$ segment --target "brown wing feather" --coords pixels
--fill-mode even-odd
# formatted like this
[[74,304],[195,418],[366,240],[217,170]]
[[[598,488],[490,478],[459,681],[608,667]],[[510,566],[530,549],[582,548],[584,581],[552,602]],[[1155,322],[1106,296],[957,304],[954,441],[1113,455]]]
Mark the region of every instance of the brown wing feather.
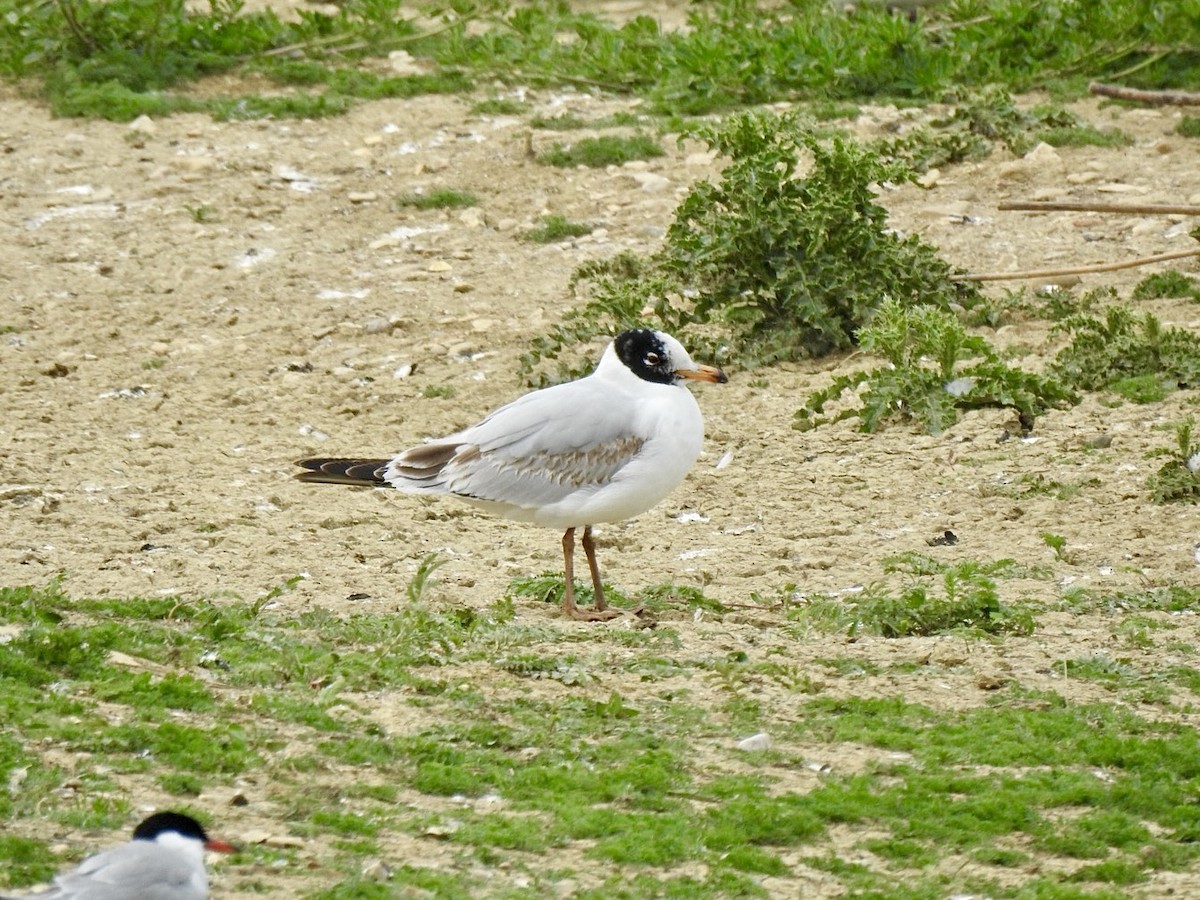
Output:
[[390,460],[384,459],[341,458],[308,458],[296,461],[297,465],[307,470],[294,476],[300,481],[310,483],[322,483],[361,486],[387,486],[383,473]]

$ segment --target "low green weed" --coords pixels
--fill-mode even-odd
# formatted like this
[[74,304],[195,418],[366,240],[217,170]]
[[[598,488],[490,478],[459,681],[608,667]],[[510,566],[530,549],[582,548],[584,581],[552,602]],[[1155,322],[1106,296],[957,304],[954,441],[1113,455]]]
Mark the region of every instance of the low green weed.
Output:
[[1060,562],[1071,563],[1073,558],[1072,552],[1068,550],[1066,538],[1059,534],[1047,531],[1039,533],[1042,541],[1054,554],[1056,560]]
[[474,103],[471,108],[471,114],[478,115],[511,116],[520,115],[528,110],[529,104],[516,99],[500,97],[494,97]]
[[1058,500],[1069,500],[1077,498],[1086,490],[1102,486],[1102,480],[1095,478],[1082,479],[1078,481],[1061,481],[1047,477],[1041,473],[1020,475],[1010,483],[995,485],[981,485],[980,492],[982,496],[998,496],[1023,497],[1043,495],[1052,497]]
[[20,886],[48,882],[58,872],[60,861],[45,842],[12,834],[0,834],[0,867],[5,871],[9,885]]
[[[485,0],[459,3],[420,26],[419,19],[396,15],[393,4],[374,2],[339,3],[332,11],[305,8],[286,22],[268,8],[250,11],[234,0],[212,0],[205,6],[174,0],[63,0],[54,4],[17,0],[9,11],[0,40],[0,70],[9,77],[39,79],[53,107],[79,115],[130,118],[137,94],[146,113],[159,95],[158,115],[194,102],[164,94],[204,75],[246,68],[290,83],[323,84],[343,99],[446,89],[435,81],[450,72],[460,93],[490,79],[527,85],[583,84],[602,91],[644,97],[653,111],[689,115],[786,100],[938,101],[948,89],[999,84],[1017,92],[1047,85],[1077,95],[1090,78],[1116,77],[1140,87],[1178,86],[1194,79],[1198,27],[1188,5],[1141,0],[1120,4],[1043,6],[1035,0],[998,0],[981,16],[975,3],[945,5],[912,21],[874,5],[861,5],[852,15],[829,3],[757,4],[742,0],[722,0],[692,10],[686,30],[665,31],[646,14],[618,26],[563,3],[513,7]],[[403,81],[353,67],[361,60],[384,55],[404,47],[434,71]],[[128,92],[119,106],[105,104],[87,87],[117,86]],[[350,106],[341,102],[316,109],[328,113]],[[328,68],[333,78],[312,73],[314,67]]]
[[[883,303],[874,319],[858,334],[861,349],[885,358],[887,366],[835,377],[830,386],[813,393],[796,415],[794,427],[804,430],[849,418],[858,418],[860,431],[874,432],[891,420],[911,422],[934,435],[956,423],[959,410],[992,407],[1011,408],[1017,413],[1024,428],[1032,428],[1035,418],[1049,409],[1077,403],[1077,396],[1060,381],[1009,367],[982,337],[969,335],[953,313],[931,307],[907,308],[890,298]],[[825,406],[849,393],[862,404],[848,407],[831,416],[825,415]]]
[[[1057,696],[994,691],[986,708],[940,710],[894,698],[861,698],[820,690],[780,629],[772,652],[759,645],[684,648],[668,635],[636,631],[653,649],[635,653],[614,628],[598,633],[437,606],[429,557],[400,613],[374,609],[342,616],[306,603],[284,612],[268,604],[176,598],[68,598],[60,587],[0,589],[0,619],[22,629],[0,652],[0,772],[29,771],[0,797],[6,836],[35,818],[109,832],[124,831],[136,812],[126,798],[149,784],[188,802],[251,771],[269,790],[269,800],[320,866],[293,883],[294,857],[258,847],[233,868],[270,869],[272,890],[336,898],[397,894],[543,896],[586,870],[580,897],[764,896],[804,884],[800,863],[826,871],[847,895],[920,898],[1007,887],[998,895],[1063,897],[1019,857],[1078,870],[1081,859],[1092,877],[1123,885],[1156,871],[1188,871],[1198,858],[1193,797],[1200,740],[1188,724],[1140,716],[1138,705],[1075,705]],[[990,609],[989,582],[1028,574],[1012,560],[947,562],[924,553],[896,556],[887,567],[926,587],[927,599],[957,599]],[[387,853],[394,837],[436,839],[445,846],[445,866],[399,865],[382,884],[364,878],[363,862]],[[0,837],[0,885],[41,881],[62,863],[41,847]],[[1157,610],[1195,608],[1196,589],[1179,588],[1095,601]],[[842,641],[843,655],[814,662],[823,679],[889,673]],[[749,759],[731,740],[750,727],[770,733],[772,748]],[[805,759],[839,760],[846,746],[866,765],[797,775]],[[559,662],[596,674],[583,682],[535,684]],[[148,679],[112,664],[110,649],[156,663]],[[724,687],[718,702],[690,692],[697,675]],[[73,757],[69,774],[39,757],[49,745]],[[1196,672],[1181,665],[1162,679],[1195,691]],[[890,861],[886,869],[847,861],[869,853]],[[69,797],[60,789],[69,775],[84,785]],[[635,693],[622,687],[638,677],[655,683]],[[397,708],[385,727],[377,718],[381,706]],[[54,629],[71,632],[62,642],[42,640]],[[135,698],[143,688],[154,702],[140,710]],[[1094,895],[1099,880],[1074,883]],[[585,862],[563,869],[564,854]],[[959,874],[968,859],[979,874]]]

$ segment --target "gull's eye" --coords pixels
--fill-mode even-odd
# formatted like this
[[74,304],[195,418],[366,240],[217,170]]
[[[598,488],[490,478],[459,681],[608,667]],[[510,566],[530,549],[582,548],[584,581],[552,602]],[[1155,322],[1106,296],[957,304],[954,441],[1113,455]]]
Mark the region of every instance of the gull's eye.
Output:
[[659,365],[661,361],[661,357],[656,352],[648,352],[644,358],[644,364],[649,367],[653,368]]

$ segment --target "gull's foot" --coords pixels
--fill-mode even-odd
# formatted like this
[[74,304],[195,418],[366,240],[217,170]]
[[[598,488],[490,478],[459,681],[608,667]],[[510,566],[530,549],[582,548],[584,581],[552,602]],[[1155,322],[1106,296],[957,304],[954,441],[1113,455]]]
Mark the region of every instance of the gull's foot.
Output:
[[618,617],[624,614],[622,610],[611,608],[595,609],[582,609],[576,606],[564,607],[564,611],[568,617],[578,621],[607,621]]

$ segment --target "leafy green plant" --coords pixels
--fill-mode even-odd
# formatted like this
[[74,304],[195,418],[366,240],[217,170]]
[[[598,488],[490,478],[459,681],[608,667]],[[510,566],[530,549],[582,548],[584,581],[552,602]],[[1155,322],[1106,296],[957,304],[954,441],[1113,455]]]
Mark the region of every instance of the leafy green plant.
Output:
[[[959,410],[988,407],[1014,408],[1024,428],[1031,428],[1036,417],[1048,409],[1077,403],[1076,394],[1056,380],[1019,370],[1006,365],[982,337],[969,335],[954,314],[930,307],[906,308],[890,298],[883,304],[873,322],[860,332],[861,349],[885,358],[887,366],[835,377],[829,387],[813,393],[796,415],[794,427],[803,430],[857,416],[861,431],[874,432],[891,420],[914,422],[932,434],[939,433],[956,422]],[[825,416],[825,406],[849,393],[862,405],[845,407],[833,416]]]
[[[663,268],[696,296],[693,313],[698,320],[727,324],[744,353],[765,361],[813,355],[848,346],[886,295],[908,304],[920,302],[943,307],[965,298],[948,279],[949,267],[916,238],[902,238],[887,229],[885,211],[874,200],[875,184],[909,178],[906,168],[884,162],[874,152],[838,135],[827,142],[797,119],[748,114],[735,116],[718,126],[702,126],[695,135],[730,160],[719,183],[701,182],[694,187],[678,208],[662,256]],[[798,167],[805,156],[813,160],[803,178]]]
[[543,163],[558,167],[584,166],[594,168],[601,168],[611,165],[619,165],[634,160],[643,160],[663,156],[665,152],[657,141],[647,135],[639,133],[630,136],[610,135],[583,138],[568,145],[558,144],[539,155],[538,160]]
[[[535,339],[521,366],[536,382],[548,380],[541,363],[559,358],[570,345],[634,325],[652,323],[666,328],[706,356],[751,366],[812,356],[851,346],[856,335],[888,295],[909,306],[920,302],[944,308],[974,300],[975,290],[949,281],[950,267],[916,237],[903,238],[887,228],[887,212],[874,201],[875,184],[910,177],[906,166],[883,161],[875,152],[842,136],[825,139],[795,115],[739,114],[717,125],[699,127],[693,134],[730,160],[718,182],[698,182],[677,208],[663,248],[650,258],[626,254],[578,268],[572,285],[584,287],[590,299],[547,335]],[[559,376],[578,370],[560,359]]]
[[1194,416],[1175,426],[1176,444],[1174,448],[1155,450],[1152,455],[1170,457],[1148,480],[1148,488],[1155,503],[1180,502],[1200,503],[1200,440],[1196,433]]
[[1056,560],[1068,563],[1072,563],[1072,554],[1067,548],[1066,537],[1049,531],[1040,532],[1040,536],[1044,544],[1053,551]]
[[413,577],[406,588],[406,596],[410,604],[415,605],[423,602],[436,580],[434,574],[449,561],[436,552],[428,554],[421,560]]
[[1109,389],[1114,393],[1134,403],[1142,404],[1155,403],[1161,401],[1175,388],[1175,384],[1167,384],[1158,374],[1144,374],[1117,379],[1109,385]]
[[1164,4],[1143,0],[1120,4],[1055,3],[1051,8],[1032,0],[1003,0],[936,5],[913,20],[891,14],[882,3],[860,3],[852,16],[833,3],[799,2],[777,5],[740,0],[723,0],[694,8],[686,29],[666,31],[651,16],[640,16],[616,27],[563,4],[516,8],[503,21],[503,26],[468,35],[464,25],[452,31],[436,51],[442,63],[475,67],[498,78],[550,84],[569,78],[616,93],[631,93],[647,98],[654,110],[694,115],[781,100],[869,98],[936,100],[950,87],[1004,84],[1019,92],[1048,83],[1066,84],[1077,93],[1089,78],[1118,73],[1141,87],[1188,82],[1200,29],[1184,4]]
[[0,866],[7,877],[7,884],[19,886],[49,881],[56,873],[59,867],[59,859],[43,841],[12,834],[0,834]]
[[1124,306],[1113,306],[1106,309],[1104,319],[1084,315],[1069,317],[1056,326],[1056,331],[1069,333],[1072,341],[1058,353],[1049,368],[1049,374],[1073,388],[1084,390],[1102,390],[1123,379],[1141,376],[1153,376],[1165,384],[1179,388],[1200,385],[1200,337],[1181,328],[1164,326],[1159,319],[1149,312],[1139,314]]
[[1186,137],[1195,138],[1200,137],[1200,117],[1194,116],[1184,115],[1176,128],[1176,132],[1182,136]]

